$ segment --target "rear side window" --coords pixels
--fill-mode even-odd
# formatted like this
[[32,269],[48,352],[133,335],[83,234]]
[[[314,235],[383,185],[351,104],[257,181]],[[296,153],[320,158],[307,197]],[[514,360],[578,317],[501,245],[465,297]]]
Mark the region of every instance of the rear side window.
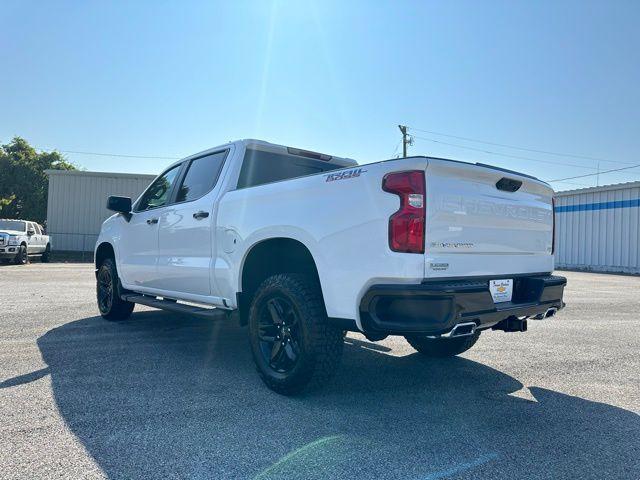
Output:
[[295,156],[249,149],[247,149],[243,162],[237,186],[238,189],[304,176],[337,169],[339,166],[322,161]]
[[205,156],[191,161],[182,183],[178,191],[176,202],[182,202],[194,200],[201,197],[207,193],[215,186],[227,153],[227,151],[222,151]]

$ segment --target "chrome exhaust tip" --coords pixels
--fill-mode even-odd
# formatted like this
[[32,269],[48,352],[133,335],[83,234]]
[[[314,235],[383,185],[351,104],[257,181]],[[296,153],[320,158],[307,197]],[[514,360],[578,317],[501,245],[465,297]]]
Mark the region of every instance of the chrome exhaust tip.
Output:
[[552,317],[557,313],[558,309],[557,307],[552,307],[548,309],[544,313],[540,313],[533,317],[533,319],[537,320],[541,320]]
[[477,326],[475,322],[466,322],[462,323],[456,324],[450,332],[441,335],[441,337],[446,338],[453,338],[465,336],[469,336],[475,334]]

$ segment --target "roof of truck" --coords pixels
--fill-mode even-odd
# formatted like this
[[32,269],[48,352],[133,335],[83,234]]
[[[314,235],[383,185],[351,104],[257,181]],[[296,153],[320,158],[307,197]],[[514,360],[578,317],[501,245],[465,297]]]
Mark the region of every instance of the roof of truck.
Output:
[[228,142],[228,143],[216,146],[188,156],[175,163],[222,149],[227,148],[232,145],[239,145],[248,148],[255,148],[262,150],[276,152],[291,155],[296,155],[320,159],[325,161],[343,166],[354,166],[358,164],[354,159],[336,156],[307,150],[300,148],[276,144],[261,140],[248,138],[250,139],[242,139]]

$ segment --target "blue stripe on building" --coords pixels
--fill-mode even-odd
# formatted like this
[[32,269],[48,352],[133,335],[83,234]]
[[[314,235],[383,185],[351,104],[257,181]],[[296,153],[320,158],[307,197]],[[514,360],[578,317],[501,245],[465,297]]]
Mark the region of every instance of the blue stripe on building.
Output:
[[563,213],[585,211],[623,208],[640,207],[640,198],[637,199],[618,201],[595,203],[571,205],[567,206],[555,206],[555,213]]

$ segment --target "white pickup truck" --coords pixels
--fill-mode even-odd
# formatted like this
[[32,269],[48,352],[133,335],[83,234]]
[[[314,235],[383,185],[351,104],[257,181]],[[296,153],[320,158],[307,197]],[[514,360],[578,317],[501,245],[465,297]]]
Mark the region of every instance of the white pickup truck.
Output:
[[51,243],[50,238],[38,223],[24,220],[6,219],[0,219],[0,262],[12,261],[19,265],[28,263],[30,257],[39,256],[42,262],[48,262],[51,249]]
[[361,332],[373,342],[389,335],[403,335],[416,350],[428,356],[452,356],[470,349],[483,330],[526,331],[528,318],[546,319],[562,308],[565,278],[552,275],[554,234],[553,192],[548,184],[530,176],[490,166],[421,156],[390,160],[359,166],[355,161],[254,140],[240,140],[190,156],[168,167],[133,204],[130,198],[109,196],[108,208],[118,213],[104,221],[95,251],[98,308],[105,319],[122,320],[130,316],[135,303],[212,318],[217,308],[227,310],[249,327],[250,344],[258,372],[270,389],[291,395],[330,376],[340,361],[345,331]]

